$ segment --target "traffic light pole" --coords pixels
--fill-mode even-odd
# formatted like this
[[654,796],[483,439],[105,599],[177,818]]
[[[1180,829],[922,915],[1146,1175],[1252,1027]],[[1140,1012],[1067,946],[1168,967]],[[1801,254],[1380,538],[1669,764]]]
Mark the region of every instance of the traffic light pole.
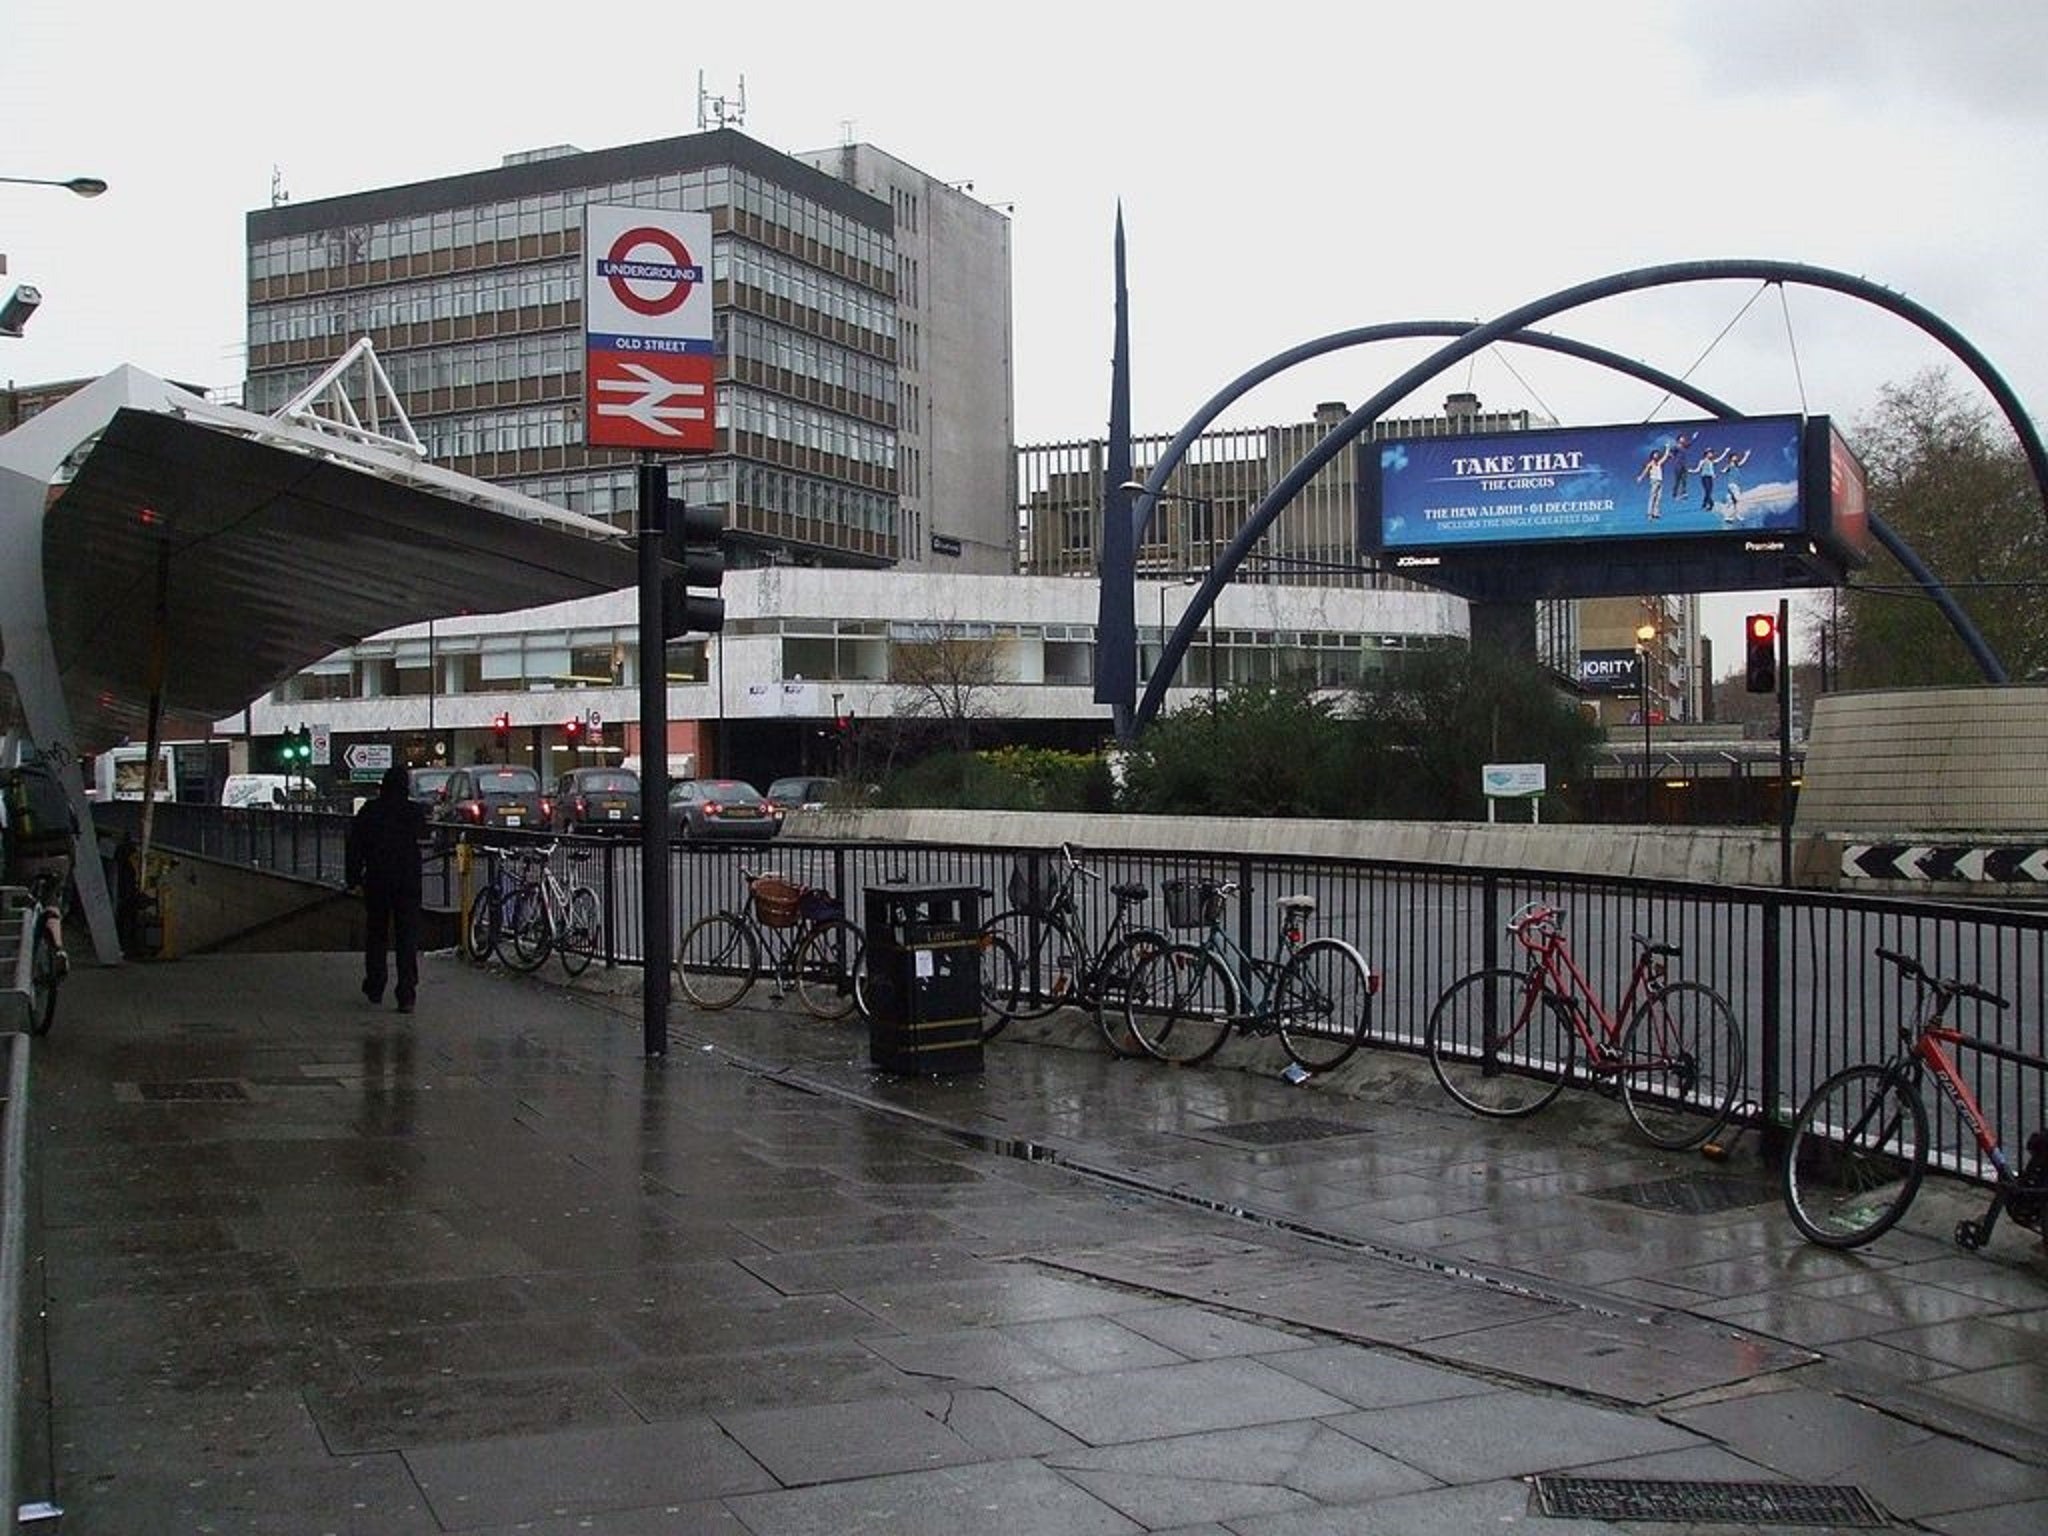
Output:
[[1779,734],[1780,800],[1780,887],[1790,889],[1792,883],[1792,852],[1793,796],[1791,773],[1791,667],[1789,649],[1789,599],[1780,598],[1776,633]]
[[663,606],[663,549],[667,510],[666,467],[644,452],[638,468],[639,522],[637,534],[639,626],[641,781],[641,860],[644,970],[643,975],[643,1050],[646,1058],[665,1058],[668,1045],[667,1024],[672,948],[666,769],[668,740],[666,646]]

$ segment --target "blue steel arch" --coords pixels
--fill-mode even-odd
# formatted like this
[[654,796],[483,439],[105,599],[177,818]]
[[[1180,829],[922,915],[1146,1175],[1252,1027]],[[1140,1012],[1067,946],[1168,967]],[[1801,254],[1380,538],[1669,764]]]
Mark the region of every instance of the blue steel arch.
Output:
[[[1455,362],[1556,313],[1628,292],[1697,281],[1743,279],[1813,286],[1847,294],[1902,317],[1939,342],[1966,365],[1997,402],[2022,445],[2044,501],[2048,505],[2048,451],[2003,377],[1966,338],[1934,313],[1896,293],[1858,277],[1798,263],[1737,259],[1678,263],[1632,270],[1563,289],[1463,331],[1458,337],[1403,373],[1341,422],[1274,486],[1209,572],[1166,643],[1132,721],[1134,732],[1155,718],[1171,679],[1222,587],[1278,514],[1343,447],[1366,431],[1385,410]],[[1163,457],[1145,484],[1146,514],[1174,466]],[[1295,361],[1332,348],[1311,342],[1279,357]],[[1983,652],[1978,659],[1991,681],[2005,680],[1996,659]],[[1915,559],[1907,565],[1925,585],[1933,581]],[[1903,545],[1879,535],[1895,555]],[[1174,442],[1184,455],[1186,430]],[[1961,610],[1946,606],[1952,624]],[[1676,391],[1697,401],[1696,393],[1688,388]]]
[[[1239,376],[1204,405],[1166,448],[1145,481],[1141,499],[1134,498],[1132,548],[1139,546],[1161,492],[1203,430],[1229,405],[1252,388],[1297,363],[1328,352],[1377,341],[1431,336],[1460,337],[1474,327],[1466,322],[1418,321],[1388,323],[1333,333],[1278,354]],[[1868,518],[1872,534],[1936,604],[1988,680],[1998,684],[2009,680],[2005,669],[1972,620],[1904,540],[1874,511]],[[1642,362],[1591,344],[1545,332],[1520,331],[1503,340],[1573,356],[1631,375],[1724,419],[1739,416],[1741,411],[1682,379]],[[1198,627],[1206,612],[1193,605]]]

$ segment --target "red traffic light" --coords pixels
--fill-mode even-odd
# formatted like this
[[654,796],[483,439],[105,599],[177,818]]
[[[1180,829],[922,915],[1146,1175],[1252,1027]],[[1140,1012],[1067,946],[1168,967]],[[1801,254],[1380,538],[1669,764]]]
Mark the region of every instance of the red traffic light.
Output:
[[1776,691],[1778,684],[1777,646],[1778,624],[1775,615],[1766,613],[1750,614],[1745,621],[1745,681],[1748,692],[1767,693]]
[[584,721],[580,718],[573,717],[564,722],[563,728],[565,736],[569,742],[574,743],[581,739],[584,726]]

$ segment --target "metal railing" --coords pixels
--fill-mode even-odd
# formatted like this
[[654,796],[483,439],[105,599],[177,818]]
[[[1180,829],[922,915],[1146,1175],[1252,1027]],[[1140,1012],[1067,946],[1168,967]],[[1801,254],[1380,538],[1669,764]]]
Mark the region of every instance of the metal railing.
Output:
[[[1919,999],[1871,953],[1880,945],[1915,955],[1932,972],[1968,979],[2010,999],[2011,1008],[1959,1016],[1954,1023],[2011,1052],[2048,1055],[2048,913],[1986,906],[1604,876],[1281,855],[1168,853],[1089,846],[1084,857],[1107,881],[1081,884],[1078,925],[1090,933],[1108,921],[1108,884],[1140,880],[1155,893],[1133,920],[1166,927],[1158,889],[1166,878],[1201,874],[1237,882],[1236,935],[1254,953],[1271,949],[1276,897],[1303,893],[1316,899],[1313,930],[1350,939],[1384,979],[1371,1035],[1377,1046],[1418,1051],[1436,997],[1466,971],[1518,958],[1503,930],[1508,913],[1533,900],[1561,908],[1576,957],[1611,1003],[1632,960],[1632,933],[1680,946],[1672,974],[1712,984],[1730,1002],[1748,1037],[1745,1120],[1762,1126],[1784,1125],[1817,1082],[1847,1063],[1882,1060]],[[738,904],[741,868],[772,869],[835,892],[858,922],[868,886],[883,882],[982,887],[984,920],[1000,910],[1016,847],[889,842],[808,842],[779,838],[769,843],[680,843],[671,848],[672,907],[677,934],[702,914]],[[275,860],[297,875],[338,882],[346,818],[180,806],[157,824],[162,842],[250,864]],[[601,893],[607,966],[641,963],[638,843],[599,838],[585,842],[600,855],[574,872]],[[2042,1074],[1978,1053],[1964,1054],[1972,1089],[2009,1149],[2048,1121]],[[1929,1097],[1935,1157],[1973,1179],[1988,1176],[1967,1127],[1945,1099]],[[451,860],[440,872],[441,900],[459,907],[463,894]],[[495,832],[497,844],[543,839]]]
[[17,1504],[18,1473],[17,1462],[22,1312],[21,1303],[26,1267],[26,1158],[27,1146],[29,1039],[23,1034],[6,1035],[5,1103],[0,1103],[0,1379],[7,1387],[0,1395],[0,1511],[5,1511],[9,1528],[13,1526]]

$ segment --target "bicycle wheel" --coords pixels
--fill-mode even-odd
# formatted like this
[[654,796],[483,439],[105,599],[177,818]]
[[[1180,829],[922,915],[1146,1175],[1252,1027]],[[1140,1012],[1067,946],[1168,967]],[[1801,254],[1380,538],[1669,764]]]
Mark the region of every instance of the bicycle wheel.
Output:
[[571,890],[566,913],[566,926],[559,938],[557,948],[565,973],[573,977],[582,974],[591,963],[600,945],[602,934],[601,911],[596,893],[587,887],[578,886]]
[[849,920],[841,918],[818,923],[798,944],[790,960],[799,1002],[810,1015],[825,1020],[838,1020],[854,1010],[857,1002],[857,981],[865,944],[860,928]]
[[1059,918],[1036,918],[1019,909],[1002,913],[985,924],[982,932],[1002,937],[1017,964],[1016,985],[1007,992],[1008,1001],[996,1010],[996,1021],[983,1038],[991,1036],[1012,1020],[1029,1020],[1046,1016],[1074,998],[1075,978],[1082,949],[1073,931]]
[[1012,944],[1003,934],[985,926],[979,936],[980,953],[978,961],[982,1017],[980,1037],[983,1042],[991,1040],[1002,1031],[1012,1015],[1010,1011],[1023,984],[1021,962]]
[[1330,1070],[1349,1058],[1366,1037],[1372,1000],[1370,975],[1364,960],[1350,944],[1331,937],[1309,939],[1289,958],[1276,980],[1271,1005],[1282,1046],[1295,1064],[1310,1073]]
[[554,948],[556,933],[546,899],[539,886],[524,888],[516,894],[502,931],[504,937],[509,939],[509,954],[503,945],[501,951],[511,968],[521,972],[532,972],[542,965]]
[[1915,1197],[1926,1167],[1928,1124],[1925,1108],[1913,1083],[1886,1067],[1864,1064],[1835,1073],[1814,1090],[1796,1116],[1783,1167],[1781,1185],[1785,1206],[1796,1226],[1811,1242],[1845,1250],[1870,1242],[1897,1222]]
[[1727,1122],[1745,1079],[1745,1035],[1725,1000],[1710,985],[1686,980],[1660,989],[1640,1005],[1620,1036],[1619,1049],[1623,1062],[1620,1089],[1623,1105],[1638,1131],[1656,1147],[1683,1151],[1707,1140]]
[[1555,1099],[1571,1071],[1578,1042],[1565,1005],[1549,992],[1532,993],[1530,975],[1508,968],[1489,968],[1473,972],[1452,985],[1437,1001],[1425,1031],[1425,1047],[1433,1072],[1446,1091],[1469,1110],[1488,1117],[1514,1118],[1536,1113]]
[[464,932],[464,945],[467,956],[475,965],[487,963],[497,948],[502,926],[502,897],[496,886],[486,886],[473,898]]
[[1142,1059],[1150,1055],[1130,1028],[1125,1014],[1124,995],[1139,964],[1146,956],[1169,949],[1172,942],[1165,934],[1149,929],[1133,929],[1120,938],[1098,965],[1092,1002],[1096,1024],[1109,1050],[1120,1059]]
[[47,1035],[53,1026],[59,987],[63,974],[63,964],[56,941],[43,921],[35,923],[32,953],[32,987],[29,1032],[35,1036]]
[[1175,944],[1140,957],[1135,964],[1124,995],[1126,1025],[1149,1055],[1175,1065],[1196,1065],[1212,1057],[1230,1033],[1237,1012],[1238,992],[1235,980],[1219,959],[1199,946]]
[[684,933],[677,948],[675,967],[679,984],[686,995],[701,1008],[718,1009],[733,1005],[749,990],[759,975],[761,963],[760,941],[739,916],[729,912],[719,912],[702,917]]

